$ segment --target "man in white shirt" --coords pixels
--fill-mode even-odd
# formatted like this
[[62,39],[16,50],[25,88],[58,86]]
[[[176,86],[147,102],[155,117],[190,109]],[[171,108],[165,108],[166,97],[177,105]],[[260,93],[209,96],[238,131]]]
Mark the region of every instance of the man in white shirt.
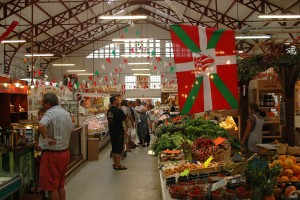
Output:
[[45,145],[44,147],[40,165],[39,178],[39,191],[49,191],[49,200],[62,200],[66,199],[66,193],[64,187],[65,179],[65,175],[69,161],[70,157],[69,147],[70,135],[74,128],[70,114],[65,110],[58,104],[58,98],[56,94],[52,93],[47,93],[43,95],[42,105],[46,112],[43,116],[39,123],[38,129],[43,139]]

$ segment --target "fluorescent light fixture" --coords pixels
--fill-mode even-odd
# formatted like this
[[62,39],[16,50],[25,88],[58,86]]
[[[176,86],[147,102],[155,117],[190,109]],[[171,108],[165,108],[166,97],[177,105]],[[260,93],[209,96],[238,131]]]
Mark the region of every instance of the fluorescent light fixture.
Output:
[[133,42],[147,42],[147,41],[151,39],[149,38],[113,38],[112,41],[115,42],[126,42],[130,41]]
[[81,76],[86,76],[95,75],[92,73],[79,73],[76,75]]
[[300,18],[300,15],[259,15],[258,18],[265,19],[284,19],[282,18],[287,19],[295,19]]
[[137,63],[128,63],[128,65],[150,65],[150,62],[139,62]]
[[39,54],[35,53],[33,54],[25,54],[25,57],[52,57],[55,55],[53,54]]
[[150,55],[146,54],[122,54],[121,57],[147,57]]
[[150,76],[152,74],[145,74],[140,73],[136,74],[132,74],[135,76]]
[[268,35],[254,36],[256,35],[254,35],[252,36],[235,36],[235,39],[268,39],[272,37]]
[[61,64],[63,63],[59,64],[61,63],[55,63],[57,64],[52,64],[52,66],[75,66],[75,64]]
[[1,43],[24,43],[27,41],[25,40],[5,40],[1,41]]
[[121,16],[120,14],[120,16],[114,15],[116,16],[112,15],[114,16],[101,16],[98,18],[103,19],[122,19],[120,20],[129,19],[146,19],[147,17],[148,16],[142,15],[125,15]]
[[85,72],[87,70],[67,70],[67,72]]
[[244,53],[244,51],[242,50],[238,50],[238,53]]
[[150,69],[130,69],[133,71],[150,71]]

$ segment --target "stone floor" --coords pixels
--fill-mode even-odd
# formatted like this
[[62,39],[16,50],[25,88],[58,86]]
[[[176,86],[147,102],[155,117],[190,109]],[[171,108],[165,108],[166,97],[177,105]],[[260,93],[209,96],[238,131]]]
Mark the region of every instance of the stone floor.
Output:
[[159,174],[157,166],[157,158],[151,156],[147,154],[149,149],[145,147],[138,147],[127,154],[127,158],[122,161],[122,165],[124,165],[129,169],[125,170],[114,170],[112,167],[112,161],[109,157],[111,147],[109,143],[104,149],[102,149],[99,155],[99,160],[95,161],[88,161],[76,172],[68,179],[66,184],[67,200],[143,200],[161,200],[161,191],[159,179]]

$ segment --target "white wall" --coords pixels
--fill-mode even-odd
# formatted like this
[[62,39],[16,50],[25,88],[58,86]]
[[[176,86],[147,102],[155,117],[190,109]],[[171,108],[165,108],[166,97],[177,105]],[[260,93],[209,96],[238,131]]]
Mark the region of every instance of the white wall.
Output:
[[[92,73],[98,69],[100,76],[98,79],[95,75],[93,80],[96,80],[98,85],[110,85],[110,81],[114,82],[115,77],[117,84],[125,84],[125,75],[131,75],[134,73],[130,69],[131,67],[127,65],[123,69],[124,59],[126,59],[122,57],[118,58],[111,58],[112,63],[108,63],[105,58],[95,58],[94,60],[90,58],[86,58],[87,55],[93,52],[93,46],[95,51],[96,50],[106,45],[111,43],[111,38],[118,38],[122,35],[126,38],[131,38],[136,37],[136,32],[139,31],[144,38],[165,39],[170,39],[170,33],[167,31],[159,28],[150,24],[136,24],[133,28],[129,27],[127,33],[122,30],[106,37],[92,44],[86,46],[75,52],[55,61],[54,63],[74,63],[77,65],[74,67],[54,67],[50,64],[47,69],[46,73],[49,77],[49,80],[55,79],[57,81],[63,81],[63,75],[67,73],[67,69],[84,69],[88,72]],[[151,71],[146,72],[157,76],[158,70],[160,75],[164,75],[162,82],[166,81],[164,80],[170,81],[174,79],[176,84],[176,75],[175,70],[170,74],[170,66],[165,67],[164,62],[171,63],[175,67],[173,58],[165,58],[165,55],[160,55],[163,61],[158,63],[155,58],[151,56],[150,60],[153,64],[149,67]],[[135,90],[130,90],[126,91],[126,98],[134,97],[132,98],[141,97],[160,97],[160,90],[140,89]],[[128,62],[142,62],[147,61],[147,58],[127,58]],[[79,84],[84,80],[88,81],[92,85],[87,76],[79,76]],[[107,83],[103,80],[102,84],[99,82],[99,78],[108,76],[109,80]],[[165,47],[165,40],[161,40],[161,51],[165,52],[164,45]],[[118,77],[115,71],[116,67],[119,72],[121,68],[121,71]],[[105,71],[100,67],[103,63],[105,66]],[[158,67],[154,70],[154,66]],[[112,73],[112,76],[109,74]]]

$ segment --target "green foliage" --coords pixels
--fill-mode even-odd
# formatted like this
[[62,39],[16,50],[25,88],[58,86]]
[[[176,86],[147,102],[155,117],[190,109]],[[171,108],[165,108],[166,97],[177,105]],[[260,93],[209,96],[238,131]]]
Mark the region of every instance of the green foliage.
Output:
[[156,143],[154,143],[151,147],[151,149],[156,153],[154,154],[158,155],[158,153],[164,150],[169,149],[173,149],[177,147],[174,143],[169,133],[166,133],[161,136],[161,137],[157,139]]
[[[241,82],[241,80],[250,80],[254,77],[259,73],[264,71],[271,67],[273,67],[280,78],[281,67],[297,66],[297,68],[300,68],[300,49],[298,48],[294,49],[294,52],[289,51],[290,46],[284,44],[278,43],[280,44],[269,43],[271,44],[267,44],[268,48],[264,54],[256,55],[246,58],[239,58],[237,64],[238,62],[238,78]],[[300,69],[298,69],[297,72],[299,76]]]
[[263,159],[264,158],[255,157],[254,159],[249,161],[247,166],[245,170],[245,175],[247,183],[252,186],[251,187],[253,192],[253,196],[252,199],[262,199],[263,196],[272,194],[275,186],[277,177],[280,175],[282,168],[278,165],[274,166],[273,168],[269,168],[267,160]]
[[185,140],[184,138],[186,137],[181,133],[179,132],[175,132],[171,137],[171,138],[173,142],[176,147],[180,146]]
[[255,55],[253,56],[248,58],[240,59],[237,60],[238,66],[238,79],[241,80],[251,80],[261,72],[266,71],[268,68],[272,67],[271,64],[268,64],[264,62],[264,55]]

